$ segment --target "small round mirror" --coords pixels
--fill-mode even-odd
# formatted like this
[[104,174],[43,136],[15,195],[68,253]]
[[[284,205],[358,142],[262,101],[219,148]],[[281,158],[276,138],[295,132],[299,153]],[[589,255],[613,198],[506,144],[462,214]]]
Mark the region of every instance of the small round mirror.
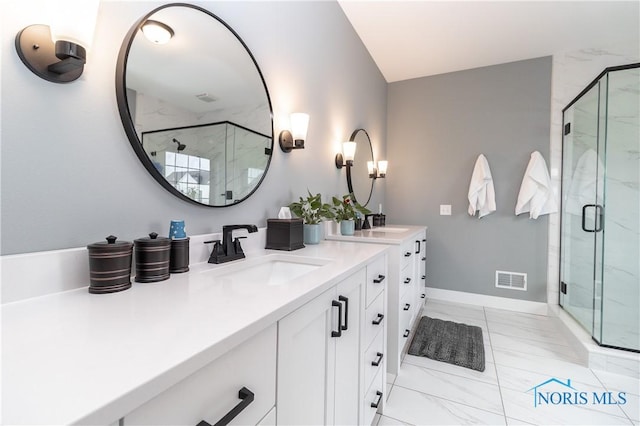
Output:
[[260,70],[253,56],[239,36],[222,20],[205,9],[190,4],[166,4],[152,11],[135,23],[124,40],[118,58],[116,74],[116,92],[119,111],[127,135],[138,157],[150,174],[164,187],[179,198],[204,206],[221,207],[240,202],[249,197],[262,182],[270,163],[273,146],[272,108],[267,88]]
[[356,151],[354,159],[354,163],[350,171],[347,172],[347,182],[349,191],[353,194],[356,201],[360,204],[364,206],[368,204],[372,194],[374,179],[370,178],[368,173],[367,162],[373,161],[373,152],[371,142],[368,134],[365,129],[357,129],[351,135],[349,140],[356,143]]

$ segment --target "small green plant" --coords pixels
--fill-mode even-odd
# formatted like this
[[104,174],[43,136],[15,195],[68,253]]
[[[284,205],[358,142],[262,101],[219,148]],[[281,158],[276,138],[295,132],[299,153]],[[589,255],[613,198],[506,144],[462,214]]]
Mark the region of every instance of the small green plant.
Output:
[[293,202],[288,206],[297,217],[302,218],[305,224],[319,224],[324,219],[332,219],[333,217],[331,210],[331,206],[328,204],[323,204],[321,198],[321,194],[312,195],[308,189],[308,195],[306,198],[300,197],[298,202]]
[[357,213],[361,213],[363,216],[371,213],[367,208],[354,201],[351,193],[342,196],[342,200],[334,196],[332,200],[333,205],[331,209],[334,220],[339,223],[345,220],[355,220],[357,217]]

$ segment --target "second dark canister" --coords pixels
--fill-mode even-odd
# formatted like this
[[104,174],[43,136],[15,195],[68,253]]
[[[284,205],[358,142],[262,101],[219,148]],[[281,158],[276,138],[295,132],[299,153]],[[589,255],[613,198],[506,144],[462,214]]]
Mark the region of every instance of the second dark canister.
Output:
[[170,265],[171,239],[159,236],[154,231],[146,237],[134,240],[136,282],[155,282],[169,279],[170,273],[169,269]]

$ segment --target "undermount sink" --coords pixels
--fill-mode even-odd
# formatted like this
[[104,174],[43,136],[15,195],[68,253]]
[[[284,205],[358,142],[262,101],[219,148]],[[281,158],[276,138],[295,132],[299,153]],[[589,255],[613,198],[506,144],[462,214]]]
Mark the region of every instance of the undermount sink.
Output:
[[327,264],[331,260],[320,258],[316,258],[282,254],[272,254],[253,258],[249,258],[219,269],[215,269],[207,272],[215,273],[215,281],[223,280],[226,283],[253,283],[274,286],[281,285],[292,281]]
[[402,233],[408,231],[408,228],[394,227],[380,227],[376,228],[372,228],[372,232],[389,233]]

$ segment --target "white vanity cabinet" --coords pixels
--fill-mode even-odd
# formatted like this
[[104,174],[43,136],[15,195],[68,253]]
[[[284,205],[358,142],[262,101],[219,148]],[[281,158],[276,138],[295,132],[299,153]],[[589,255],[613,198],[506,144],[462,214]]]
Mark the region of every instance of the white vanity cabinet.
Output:
[[362,243],[390,244],[387,282],[388,315],[387,348],[387,373],[394,376],[398,374],[400,364],[404,355],[408,349],[408,345],[424,304],[424,300],[426,277],[426,227],[414,226],[398,226],[393,225],[386,227],[380,227],[369,230],[356,231],[353,236],[345,236],[329,234],[327,240],[351,241]]
[[223,419],[231,413],[238,414],[228,423],[243,425],[274,424],[275,411],[277,330],[274,324],[236,347],[201,369],[139,407],[124,417],[124,425],[185,425],[196,426],[203,421],[212,425]]
[[[378,369],[384,369],[383,356],[376,354],[384,352],[386,256],[380,256],[369,264],[278,322],[277,421],[278,425],[323,424],[371,424],[377,408],[381,404],[385,383]],[[375,389],[372,398],[368,393],[371,389]],[[372,362],[378,366],[371,369]]]

